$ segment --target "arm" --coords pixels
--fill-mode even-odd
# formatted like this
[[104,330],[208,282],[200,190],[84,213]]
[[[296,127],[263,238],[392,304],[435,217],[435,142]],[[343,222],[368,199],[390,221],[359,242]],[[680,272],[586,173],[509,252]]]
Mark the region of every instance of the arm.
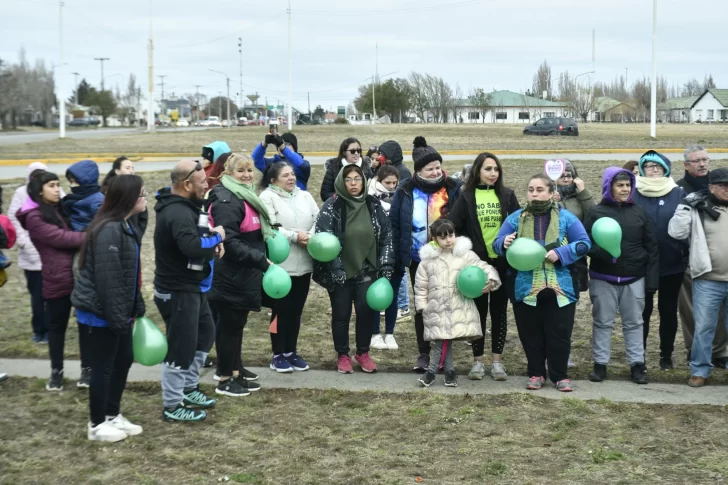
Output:
[[[393,245],[395,264],[396,264],[399,257],[399,246],[401,238],[400,215],[401,206],[404,195],[404,191],[402,188],[398,188],[395,192],[389,212],[389,217],[392,230],[392,235]],[[395,267],[395,271],[400,271],[400,267]]]
[[394,268],[394,252],[391,225],[391,223],[380,204],[376,203],[374,205],[376,217],[379,222],[381,227],[381,231],[379,243],[379,270],[384,270],[389,272],[390,276]]
[[581,258],[586,256],[591,246],[591,241],[581,222],[576,217],[571,216],[570,222],[567,228],[567,238],[568,244],[554,249],[563,265],[567,266],[572,264]]
[[265,159],[266,147],[261,143],[256,146],[251,155],[252,160],[253,159],[255,167],[263,173],[269,164],[273,163],[274,159],[273,158]]
[[136,229],[138,230],[140,235],[144,237],[148,223],[148,217],[149,217],[147,208],[144,211],[136,215],[133,219],[134,224]]
[[299,168],[304,162],[303,158],[296,152],[289,147],[284,145],[285,148],[283,148],[282,153],[286,160],[295,168]]
[[[95,244],[87,249],[87,253],[93,250],[94,272],[95,284],[97,291],[97,296],[103,310],[103,317],[109,324],[109,328],[115,332],[124,331],[129,320],[132,315],[127,314],[127,302],[132,296],[124,286],[123,269],[121,258],[123,249],[123,243],[118,236],[124,237],[119,231],[107,225],[97,234]],[[114,247],[118,251],[110,251],[109,247]]]
[[244,205],[230,202],[225,202],[219,199],[212,206],[213,218],[216,224],[223,226],[226,236],[225,242],[223,242],[225,250],[225,258],[230,259],[243,266],[251,268],[256,268],[262,271],[266,271],[269,266],[265,253],[251,247],[241,239],[239,230],[241,221],[245,218]]
[[678,205],[676,210],[668,225],[668,235],[677,240],[689,240],[692,230],[692,208],[689,206],[682,203]]
[[644,210],[643,213],[643,244],[648,256],[647,271],[645,283],[645,288],[646,292],[654,292],[658,290],[659,286],[659,274],[660,270],[659,263],[659,251],[656,237],[653,226]]
[[[315,233],[328,232],[335,235],[334,230],[333,211],[334,213],[333,201],[327,201],[319,212],[315,225]],[[332,279],[339,284],[342,284],[346,277],[343,268],[343,263],[341,259],[341,251],[334,260],[326,263],[320,263],[328,272],[336,276]],[[341,279],[343,273],[343,282]]]
[[518,217],[509,216],[503,224],[502,224],[497,236],[493,243],[493,250],[500,256],[505,256],[506,252],[504,245],[505,238],[511,234],[518,231]]
[[425,265],[419,264],[415,277],[415,282],[413,290],[415,301],[415,308],[417,312],[423,311],[426,307],[429,299],[428,278]]
[[214,256],[215,247],[222,241],[221,235],[214,233],[208,237],[200,237],[196,224],[193,220],[185,218],[171,217],[169,223],[169,229],[180,251],[189,258],[202,258],[210,261]]
[[577,199],[582,209],[584,215],[588,214],[591,209],[596,205],[592,194],[589,189],[585,188],[584,190],[577,194]]
[[497,290],[502,284],[498,271],[491,265],[480,259],[473,251],[469,251],[467,257],[467,264],[481,268],[485,273],[488,279],[491,284],[490,290],[493,291]]
[[[326,202],[335,192],[334,185],[336,175],[335,175],[333,170],[330,166],[326,171],[323,182],[321,186],[320,195],[322,202]],[[331,163],[335,163],[333,160]]]
[[35,239],[42,240],[46,245],[61,249],[79,249],[87,237],[85,232],[75,232],[69,229],[59,227],[53,224],[43,221],[39,211],[35,211],[26,216],[26,224],[28,232]]
[[22,206],[24,199],[22,191],[16,190],[13,196],[8,212],[8,216],[12,224],[16,231],[16,243],[19,249],[22,249],[31,241],[28,233],[21,225],[17,218],[17,213]]

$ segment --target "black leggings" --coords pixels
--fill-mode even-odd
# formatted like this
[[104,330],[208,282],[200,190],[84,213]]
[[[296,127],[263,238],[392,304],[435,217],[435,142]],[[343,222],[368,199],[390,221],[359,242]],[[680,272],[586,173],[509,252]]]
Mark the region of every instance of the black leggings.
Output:
[[372,315],[373,311],[366,302],[366,293],[376,277],[373,273],[367,281],[359,281],[355,278],[349,279],[342,285],[336,284],[329,294],[332,310],[331,325],[335,351],[340,355],[348,355],[350,350],[349,341],[349,330],[353,304],[356,310],[355,327],[356,353],[361,354],[369,352],[370,343],[372,335]]
[[[49,314],[48,321],[48,342],[52,370],[63,370],[64,366],[64,355],[65,337],[72,305],[70,295],[61,298],[45,300],[45,310]],[[89,346],[88,342],[89,338],[89,334],[88,327],[84,325],[78,325],[79,339],[79,349],[82,368],[89,368],[91,365],[88,353]]]
[[[658,296],[658,309],[660,317],[659,329],[660,343],[660,353],[661,357],[671,357],[674,350],[674,346],[678,325],[678,305],[680,292],[684,278],[684,272],[679,274],[660,277],[659,281]],[[643,313],[643,324],[644,346],[646,350],[647,342],[650,320],[654,307],[654,293],[646,293],[645,298],[645,305]]]
[[131,327],[126,334],[117,334],[105,327],[88,327],[91,359],[91,379],[89,397],[90,418],[92,425],[96,426],[105,421],[106,416],[117,416],[120,412],[120,403],[126,384],[129,370],[133,361],[132,332]]
[[[424,321],[422,311],[417,311],[414,318],[415,330],[419,354],[430,354],[430,342],[424,340]],[[420,263],[413,260],[409,267],[409,274],[412,287],[413,289],[415,285],[415,276]]]
[[273,354],[277,355],[285,353],[295,353],[297,350],[297,342],[301,324],[301,315],[306,302],[310,287],[311,273],[300,276],[295,276],[291,277],[292,283],[292,287],[289,293],[286,297],[274,300],[271,318],[271,322],[277,317],[277,333],[270,333]]
[[481,357],[484,353],[486,329],[486,322],[489,308],[491,319],[491,350],[493,354],[503,354],[507,332],[507,313],[508,299],[506,289],[502,287],[495,291],[484,294],[474,300],[479,313],[481,326],[483,337],[476,340],[472,341],[472,349],[474,357]]
[[218,315],[218,322],[220,329],[216,342],[217,356],[217,376],[232,376],[234,371],[242,371],[242,359],[241,355],[242,351],[243,331],[248,319],[249,312],[240,310],[225,303],[221,302],[213,302]]

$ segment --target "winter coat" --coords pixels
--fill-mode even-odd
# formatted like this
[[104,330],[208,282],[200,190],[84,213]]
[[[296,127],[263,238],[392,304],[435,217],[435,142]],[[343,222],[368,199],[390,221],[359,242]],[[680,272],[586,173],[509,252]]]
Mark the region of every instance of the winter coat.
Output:
[[298,232],[312,233],[314,228],[319,209],[311,194],[297,187],[290,195],[286,192],[269,187],[261,193],[260,197],[266,205],[273,224],[277,223],[281,225],[278,230],[288,241],[290,245],[290,253],[288,257],[280,266],[292,276],[301,276],[313,272],[313,261],[305,246],[298,244],[297,239]]
[[97,318],[98,326],[106,326],[115,333],[124,334],[129,331],[132,319],[145,315],[145,303],[139,286],[140,280],[140,266],[141,234],[135,234],[124,221],[109,222],[94,236],[87,246],[84,266],[80,270],[71,299],[74,307],[81,312],[88,312]]
[[695,279],[712,271],[712,264],[702,219],[710,216],[702,212],[708,197],[708,191],[698,191],[687,196],[678,206],[668,225],[668,234],[673,238],[680,241],[689,241],[689,266],[691,277]]
[[263,274],[269,267],[266,256],[266,245],[259,227],[254,229],[250,226],[260,226],[260,221],[246,204],[223,185],[219,184],[209,193],[207,201],[211,224],[223,226],[227,237],[224,242],[225,254],[216,264],[212,288],[209,295],[209,301],[223,302],[241,311],[260,311],[262,304],[262,282]]
[[[367,262],[362,270],[362,274],[394,268],[394,256],[392,234],[390,222],[381,206],[375,198],[367,195],[366,202],[374,230],[374,236],[377,243],[377,268],[369,268]],[[346,218],[347,208],[345,202],[337,196],[333,196],[325,203],[319,212],[315,227],[315,233],[328,232],[334,234],[339,240],[344,252],[344,236],[346,228]],[[340,253],[333,261],[325,263],[314,261],[313,280],[329,291],[333,291],[335,284],[334,275],[345,272]]]
[[395,192],[389,192],[375,177],[369,181],[367,193],[377,199],[380,203],[385,212],[385,214],[389,215],[392,199]]
[[[603,178],[603,200],[591,210],[584,222],[584,226],[592,241],[590,255],[590,277],[614,284],[628,284],[645,276],[645,288],[647,292],[656,292],[659,286],[659,275],[660,271],[657,242],[653,228],[647,213],[641,207],[634,204],[635,184],[635,177],[632,172],[618,167],[608,167]],[[598,245],[592,237],[592,228],[595,222],[602,217],[614,218],[622,228],[621,256],[615,260],[612,255]],[[612,180],[621,172],[629,174],[632,184],[632,193],[627,203],[618,204],[611,195]]]
[[86,229],[103,203],[104,199],[104,194],[100,192],[100,188],[98,183],[99,175],[98,165],[91,160],[84,160],[74,164],[68,168],[67,173],[73,177],[79,185],[78,187],[72,187],[72,193],[68,195],[62,200],[62,204],[64,212],[69,215],[71,226],[74,231],[82,231]]
[[379,147],[379,152],[384,155],[394,168],[396,168],[399,174],[400,183],[412,177],[412,174],[407,166],[403,162],[403,154],[401,146],[395,141],[389,140],[382,143]]
[[596,204],[596,203],[591,192],[587,187],[583,191],[560,201],[559,205],[575,215],[582,223],[589,212]]
[[702,177],[694,177],[689,174],[686,170],[683,178],[676,182],[678,186],[682,187],[687,195],[703,190],[707,190],[708,188],[709,175]]
[[265,158],[266,150],[263,144],[259,144],[252,152],[251,157],[254,161],[255,167],[265,174],[267,167],[274,163],[285,161],[292,165],[296,178],[296,186],[302,190],[307,190],[307,184],[310,177],[311,168],[310,163],[303,158],[303,155],[296,152],[286,145],[282,151],[284,159],[277,153],[271,158]]
[[[331,158],[325,162],[325,173],[320,192],[320,197],[322,202],[328,201],[335,193],[335,188],[334,186],[336,178],[339,172],[344,165],[344,159]],[[374,176],[371,166],[371,159],[365,156],[361,158],[361,168],[366,179],[370,181]]]
[[[389,215],[392,227],[392,238],[395,243],[395,271],[404,272],[410,265],[412,261],[412,248],[414,193],[415,186],[413,180],[410,179],[399,185],[394,195]],[[443,208],[441,216],[447,217],[447,213],[457,202],[460,195],[462,182],[446,177],[445,186],[448,196],[448,202]],[[429,225],[435,221],[429,221]]]
[[497,290],[501,284],[500,276],[494,267],[484,262],[471,250],[472,244],[467,237],[458,237],[452,251],[446,252],[434,244],[426,244],[420,251],[421,262],[416,272],[414,288],[415,308],[423,313],[424,327],[424,337],[425,341],[464,339],[476,339],[482,337],[482,331],[479,314],[473,299],[465,297],[457,288],[457,278],[460,271],[468,266],[476,266],[482,269],[492,284],[492,290]]
[[9,249],[13,247],[16,241],[17,235],[15,230],[9,218],[4,215],[0,215],[0,249]]
[[47,222],[43,218],[38,205],[28,196],[17,214],[17,218],[21,225],[27,232],[41,259],[42,269],[43,288],[42,293],[45,300],[62,298],[71,294],[74,285],[73,264],[74,255],[86,239],[86,234],[72,231],[61,217],[63,227]]

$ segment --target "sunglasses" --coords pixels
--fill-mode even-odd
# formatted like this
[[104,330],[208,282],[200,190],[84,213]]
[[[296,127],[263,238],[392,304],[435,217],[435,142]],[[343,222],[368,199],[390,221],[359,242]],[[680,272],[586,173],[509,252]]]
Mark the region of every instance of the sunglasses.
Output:
[[361,155],[362,153],[362,149],[350,149],[345,151],[348,152],[353,155],[358,153],[359,154]]
[[203,170],[203,168],[200,162],[198,161],[193,170],[188,173],[188,174],[184,179],[184,181],[187,181],[194,173],[198,171]]

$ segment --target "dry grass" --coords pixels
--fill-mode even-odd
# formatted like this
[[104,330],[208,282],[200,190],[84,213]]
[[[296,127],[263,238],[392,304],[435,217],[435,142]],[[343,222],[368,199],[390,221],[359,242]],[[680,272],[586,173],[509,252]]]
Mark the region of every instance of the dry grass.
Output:
[[[653,148],[681,148],[697,142],[709,148],[725,148],[728,143],[728,125],[662,125],[658,127],[658,139],[652,140],[649,136],[649,124],[580,124],[580,137],[558,137],[522,136],[522,125],[488,125],[387,125],[365,126],[296,126],[293,131],[298,135],[300,152],[336,151],[342,140],[349,136],[357,136],[365,146],[379,144],[388,139],[396,139],[407,150],[411,149],[414,136],[424,135],[430,144],[440,150],[476,150],[535,149],[548,150],[629,148],[638,151]],[[65,153],[84,154],[107,153],[115,154],[124,153],[128,155],[165,152],[199,154],[200,147],[216,139],[226,140],[234,150],[251,150],[265,135],[266,127],[250,127],[199,131],[146,133],[79,140],[70,138],[37,143],[0,146],[0,158],[25,158],[45,154]]]

